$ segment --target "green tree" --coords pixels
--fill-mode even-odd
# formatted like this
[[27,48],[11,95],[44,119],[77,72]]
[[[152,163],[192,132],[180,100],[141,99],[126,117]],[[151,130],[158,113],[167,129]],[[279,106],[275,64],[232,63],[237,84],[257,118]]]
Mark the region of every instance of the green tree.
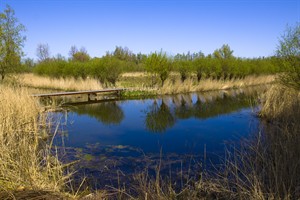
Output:
[[[171,70],[171,63],[168,59],[166,53],[161,52],[159,53],[153,53],[147,57],[146,64],[145,66],[146,70],[156,76],[156,75],[160,75],[159,76],[163,86],[164,82],[167,78],[168,77]],[[153,82],[152,80],[152,84],[153,86]],[[153,78],[152,79],[153,81]]]
[[122,69],[121,66],[123,65],[122,62],[114,57],[108,56],[107,56],[103,58],[104,60],[104,69],[105,79],[114,86],[115,86],[117,81],[122,73]]
[[105,83],[106,87],[108,82],[114,86],[115,86],[117,81],[119,78],[122,72],[122,70],[121,66],[123,65],[121,60],[120,60],[109,54],[107,54],[107,55],[101,58],[95,58],[88,62],[89,68],[89,72],[94,78],[98,79],[101,84],[104,85]]
[[281,58],[282,64],[284,67],[285,73],[282,74],[279,79],[281,83],[287,86],[300,90],[300,23],[299,23],[294,27],[287,27],[287,28],[284,34],[279,41],[279,44],[277,48],[277,52],[276,52],[278,57]]
[[176,67],[178,71],[180,74],[181,81],[184,82],[188,77],[191,71],[191,65],[192,61],[188,60],[178,60],[180,61],[176,61]]
[[228,44],[224,44],[220,49],[215,50],[213,54],[214,56],[215,57],[219,59],[228,59],[233,57],[233,52]]
[[207,77],[208,75],[207,63],[207,59],[204,57],[199,57],[192,62],[193,68],[194,72],[195,71],[197,77],[198,83],[203,77]]
[[214,51],[213,56],[215,58],[219,60],[221,64],[222,74],[224,79],[225,79],[229,76],[231,76],[230,73],[230,69],[232,66],[233,61],[234,59],[233,55],[233,51],[231,50],[229,45],[226,44],[221,47],[221,48]]
[[72,46],[69,52],[70,57],[71,55],[71,60],[77,62],[86,62],[90,60],[90,57],[86,49],[83,46],[79,51],[76,46]]
[[115,51],[114,49],[113,56],[114,56],[119,59],[123,61],[131,62],[136,61],[136,55],[130,51],[128,47],[124,47],[124,48],[120,46],[116,46]]
[[22,48],[26,39],[27,38],[21,34],[25,31],[25,28],[18,20],[15,16],[15,12],[11,7],[7,5],[3,13],[0,13],[0,72],[1,80],[3,80],[8,73],[15,72],[16,68],[20,66],[21,58],[23,54]]
[[83,46],[80,50],[73,54],[72,61],[81,62],[86,62],[90,60],[90,57],[87,51]]
[[89,70],[90,75],[96,79],[102,84],[104,84],[105,80],[105,75],[104,66],[103,62],[104,63],[103,59],[99,58],[94,58],[88,63],[90,67],[89,69],[90,71]]
[[30,58],[25,58],[27,59],[24,59],[22,63],[22,67],[21,71],[26,72],[32,72],[32,71],[35,66],[35,64],[34,60]]

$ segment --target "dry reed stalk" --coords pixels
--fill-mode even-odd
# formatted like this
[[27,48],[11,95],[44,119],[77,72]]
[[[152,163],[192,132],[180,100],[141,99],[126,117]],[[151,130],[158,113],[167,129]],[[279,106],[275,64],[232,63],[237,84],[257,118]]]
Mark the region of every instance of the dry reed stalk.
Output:
[[[176,73],[172,73],[172,77],[166,80],[163,87],[159,87],[157,84],[155,87],[149,87],[147,82],[150,75],[146,73],[140,72],[134,72],[130,73],[125,73],[121,76],[127,78],[131,86],[126,86],[131,90],[144,91],[148,91],[152,92],[154,91],[158,94],[176,94],[181,93],[202,91],[219,90],[234,88],[238,88],[250,86],[257,85],[272,83],[275,79],[275,75],[253,76],[249,76],[243,79],[229,80],[216,80],[208,79],[202,80],[198,83],[194,78],[189,78],[182,83]],[[19,81],[21,85],[38,88],[52,89],[65,90],[94,90],[103,88],[97,80],[89,78],[85,80],[81,79],[68,78],[64,79],[62,78],[58,79],[40,76],[32,74],[23,74],[19,76]],[[134,80],[138,77],[141,78],[145,78],[146,82]],[[117,82],[117,86],[122,87],[122,80],[119,82]]]
[[125,77],[145,77],[150,75],[144,72],[126,72],[124,73],[120,76]]
[[300,115],[300,92],[294,89],[285,87],[280,85],[274,85],[271,89],[266,92],[262,99],[264,100],[263,105],[261,110],[261,114],[265,117],[270,120],[278,120],[288,122],[299,123]]
[[67,91],[90,90],[96,90],[101,89],[103,88],[100,83],[96,79],[88,78],[84,80],[80,78],[76,79],[72,78],[64,78],[66,79],[60,78],[59,79],[53,78],[45,77],[32,74],[21,74],[19,78],[19,81],[21,85],[38,88],[53,89],[55,89]]
[[263,76],[249,76],[243,79],[229,80],[215,80],[209,79],[201,80],[199,83],[194,81],[194,79],[189,78],[182,83],[179,79],[173,80],[167,79],[163,87],[159,89],[158,93],[161,94],[173,94],[191,92],[203,91],[220,90],[228,89],[233,88],[238,88],[251,86],[271,83],[275,80],[275,76],[271,75],[265,75]]
[[19,191],[27,190],[59,192],[63,189],[67,180],[68,176],[63,173],[63,167],[56,156],[52,152],[52,147],[43,142],[41,138],[46,124],[44,114],[40,112],[40,109],[35,100],[31,98],[26,90],[18,88],[12,88],[1,86],[0,91],[0,177],[0,192]]

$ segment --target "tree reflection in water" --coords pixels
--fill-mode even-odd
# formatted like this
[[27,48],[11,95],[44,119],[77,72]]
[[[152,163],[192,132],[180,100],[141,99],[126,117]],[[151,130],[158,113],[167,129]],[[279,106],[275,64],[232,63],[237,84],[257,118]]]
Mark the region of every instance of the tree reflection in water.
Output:
[[[176,102],[175,105],[175,117],[179,119],[188,119],[192,117],[193,117],[193,106],[191,98],[191,95],[182,95],[178,96],[178,94],[175,100],[174,98],[172,102]],[[178,102],[179,99],[179,104]]]
[[[162,98],[162,102],[160,106],[158,101],[154,99],[152,106],[150,106],[146,113],[145,121],[146,127],[149,131],[157,133],[162,133],[173,126],[174,126],[177,119],[188,119],[190,118],[205,119],[219,115],[226,114],[237,111],[243,108],[251,106],[251,100],[257,93],[250,89],[243,90],[221,91],[216,92],[192,94],[180,94]],[[193,94],[195,98],[194,103],[192,99]],[[168,97],[172,101],[167,101]]]
[[163,99],[161,104],[160,107],[155,99],[153,103],[153,104],[149,109],[149,110],[146,115],[145,122],[146,127],[149,131],[157,133],[161,133],[166,131],[168,128],[172,127],[175,123],[175,118],[172,114],[168,106]]
[[[223,114],[227,114],[249,106],[251,103],[250,99],[262,89],[247,88],[242,90],[233,90],[210,92],[203,93],[185,94],[166,96],[160,99],[154,99],[152,105],[146,110],[146,114],[144,120],[145,124],[145,128],[149,131],[156,133],[162,133],[174,126],[177,120],[193,118],[200,119],[205,119]],[[119,105],[120,102],[104,102],[95,104],[79,106],[72,110],[80,115],[85,114],[95,118],[104,124],[110,125],[111,124],[117,125],[121,123],[124,118],[124,114],[123,111]]]
[[120,124],[124,118],[124,114],[123,111],[117,103],[118,102],[102,102],[102,103],[83,105],[79,106],[74,109],[73,110],[80,115],[87,114],[90,116],[95,118],[104,124],[111,125],[113,124],[116,125]]

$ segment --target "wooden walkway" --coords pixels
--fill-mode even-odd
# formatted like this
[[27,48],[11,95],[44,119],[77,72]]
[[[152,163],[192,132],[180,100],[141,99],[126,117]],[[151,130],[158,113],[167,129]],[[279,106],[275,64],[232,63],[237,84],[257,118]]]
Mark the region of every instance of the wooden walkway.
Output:
[[114,92],[118,94],[120,94],[120,92],[126,90],[124,89],[105,89],[101,90],[97,90],[83,91],[66,92],[49,93],[45,94],[34,94],[31,96],[36,97],[49,97],[60,96],[77,95],[87,94],[89,98],[91,94],[92,95],[97,95],[99,93],[109,93]]

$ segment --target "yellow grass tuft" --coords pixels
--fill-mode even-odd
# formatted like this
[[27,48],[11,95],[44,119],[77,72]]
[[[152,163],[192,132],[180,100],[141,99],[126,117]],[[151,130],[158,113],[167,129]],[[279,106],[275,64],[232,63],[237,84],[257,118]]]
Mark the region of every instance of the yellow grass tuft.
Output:
[[292,88],[288,88],[284,86],[280,85],[275,85],[271,87],[271,89],[267,91],[263,97],[263,105],[261,110],[261,114],[265,117],[270,120],[278,120],[286,123],[289,122],[295,123],[299,123],[300,115],[300,92]]
[[35,100],[31,98],[25,89],[15,88],[10,88],[5,86],[1,86],[0,91],[0,163],[0,191],[2,198],[4,193],[10,196],[14,194],[14,191],[44,191],[57,192],[61,191],[65,186],[68,176],[63,174],[63,167],[56,156],[51,152],[54,150],[41,139],[45,133],[47,127],[45,113],[42,113]]

